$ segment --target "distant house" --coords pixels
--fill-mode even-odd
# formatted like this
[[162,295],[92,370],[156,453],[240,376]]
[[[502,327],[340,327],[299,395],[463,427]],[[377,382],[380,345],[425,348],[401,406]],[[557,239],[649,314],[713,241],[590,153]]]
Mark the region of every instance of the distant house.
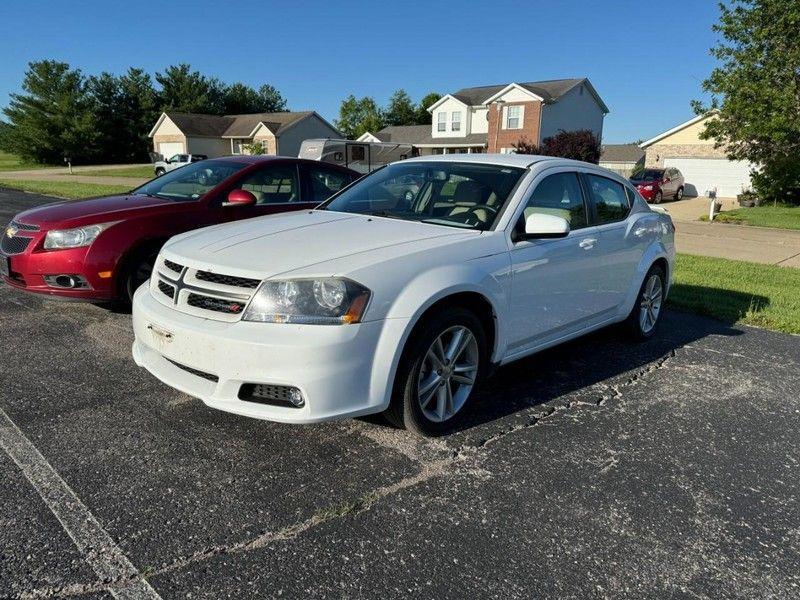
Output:
[[641,148],[646,152],[645,167],[675,167],[683,174],[685,181],[685,194],[706,196],[710,190],[715,189],[718,197],[734,197],[744,190],[751,188],[750,175],[753,165],[747,161],[734,161],[727,158],[724,148],[716,147],[716,139],[701,139],[700,135],[709,119],[715,118],[713,112],[695,117],[668,130],[642,143]]
[[415,145],[422,154],[493,152],[513,152],[513,145],[522,140],[537,144],[561,130],[572,131],[587,128],[601,139],[604,116],[610,111],[587,78],[580,78],[506,84],[468,88],[446,95],[427,109],[432,115],[432,124],[421,126],[394,126],[363,134],[358,141],[410,143]]
[[276,154],[286,156],[297,156],[303,140],[310,138],[342,138],[341,133],[314,111],[302,111],[218,116],[203,114],[163,112],[149,134],[153,141],[154,151],[168,158],[176,154],[204,154],[210,157],[247,153],[245,145],[260,144],[267,154]]
[[636,144],[614,144],[610,145],[603,145],[601,149],[601,156],[599,162],[600,166],[611,170],[625,177],[629,177],[633,171],[638,166],[644,166],[645,151]]

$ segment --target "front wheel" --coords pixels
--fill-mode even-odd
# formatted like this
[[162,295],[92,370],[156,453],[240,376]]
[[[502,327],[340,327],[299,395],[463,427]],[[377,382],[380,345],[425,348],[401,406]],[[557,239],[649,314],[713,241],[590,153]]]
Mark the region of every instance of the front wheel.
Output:
[[662,267],[654,264],[648,272],[643,282],[635,304],[626,321],[627,328],[632,338],[637,341],[641,341],[651,338],[655,333],[660,320],[666,287],[666,275]]
[[463,415],[474,388],[483,372],[486,361],[486,338],[480,321],[472,312],[462,308],[453,308],[438,313],[424,320],[413,333],[403,353],[395,380],[392,403],[385,414],[388,421],[398,427],[405,428],[424,436],[440,435],[454,428]]
[[118,296],[116,304],[118,309],[125,312],[131,309],[133,296],[136,290],[148,280],[152,274],[155,262],[158,254],[158,250],[151,250],[138,255],[130,261],[121,276]]
[[155,169],[155,176],[158,177],[159,177],[165,174],[165,172],[166,172],[164,168],[158,167],[160,168]]
[[661,203],[663,199],[663,195],[661,191],[657,191],[654,197],[653,202],[655,204],[659,204]]

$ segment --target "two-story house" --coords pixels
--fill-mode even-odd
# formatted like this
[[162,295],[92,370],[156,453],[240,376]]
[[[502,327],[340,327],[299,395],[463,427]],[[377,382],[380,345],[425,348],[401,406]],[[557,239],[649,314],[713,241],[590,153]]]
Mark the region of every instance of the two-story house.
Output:
[[538,145],[546,138],[562,130],[569,131],[588,129],[602,139],[603,119],[609,110],[587,78],[577,78],[465,88],[444,96],[428,109],[432,116],[432,125],[391,126],[374,133],[368,131],[358,141],[411,143],[423,154],[490,152],[513,152],[513,144],[523,140]]

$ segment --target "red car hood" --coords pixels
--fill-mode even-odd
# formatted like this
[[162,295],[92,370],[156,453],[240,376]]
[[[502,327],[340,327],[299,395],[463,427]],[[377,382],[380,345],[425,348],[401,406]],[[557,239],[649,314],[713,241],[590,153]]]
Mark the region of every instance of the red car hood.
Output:
[[118,220],[126,218],[139,211],[157,208],[163,206],[174,206],[179,203],[164,199],[140,195],[124,195],[97,198],[79,201],[64,201],[45,205],[28,210],[18,214],[15,218],[21,222],[46,228],[49,226],[69,224],[69,226],[79,226]]

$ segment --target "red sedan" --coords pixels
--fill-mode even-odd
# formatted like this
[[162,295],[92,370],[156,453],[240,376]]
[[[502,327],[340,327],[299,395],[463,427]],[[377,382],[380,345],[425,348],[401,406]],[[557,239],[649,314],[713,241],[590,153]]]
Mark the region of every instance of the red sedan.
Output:
[[50,204],[20,213],[7,226],[0,241],[0,277],[12,287],[30,292],[91,301],[115,301],[128,306],[136,288],[149,278],[154,261],[162,245],[173,235],[204,226],[281,212],[312,208],[360,176],[354,171],[328,163],[273,156],[239,156],[207,160],[191,164],[161,176],[124,195]]

